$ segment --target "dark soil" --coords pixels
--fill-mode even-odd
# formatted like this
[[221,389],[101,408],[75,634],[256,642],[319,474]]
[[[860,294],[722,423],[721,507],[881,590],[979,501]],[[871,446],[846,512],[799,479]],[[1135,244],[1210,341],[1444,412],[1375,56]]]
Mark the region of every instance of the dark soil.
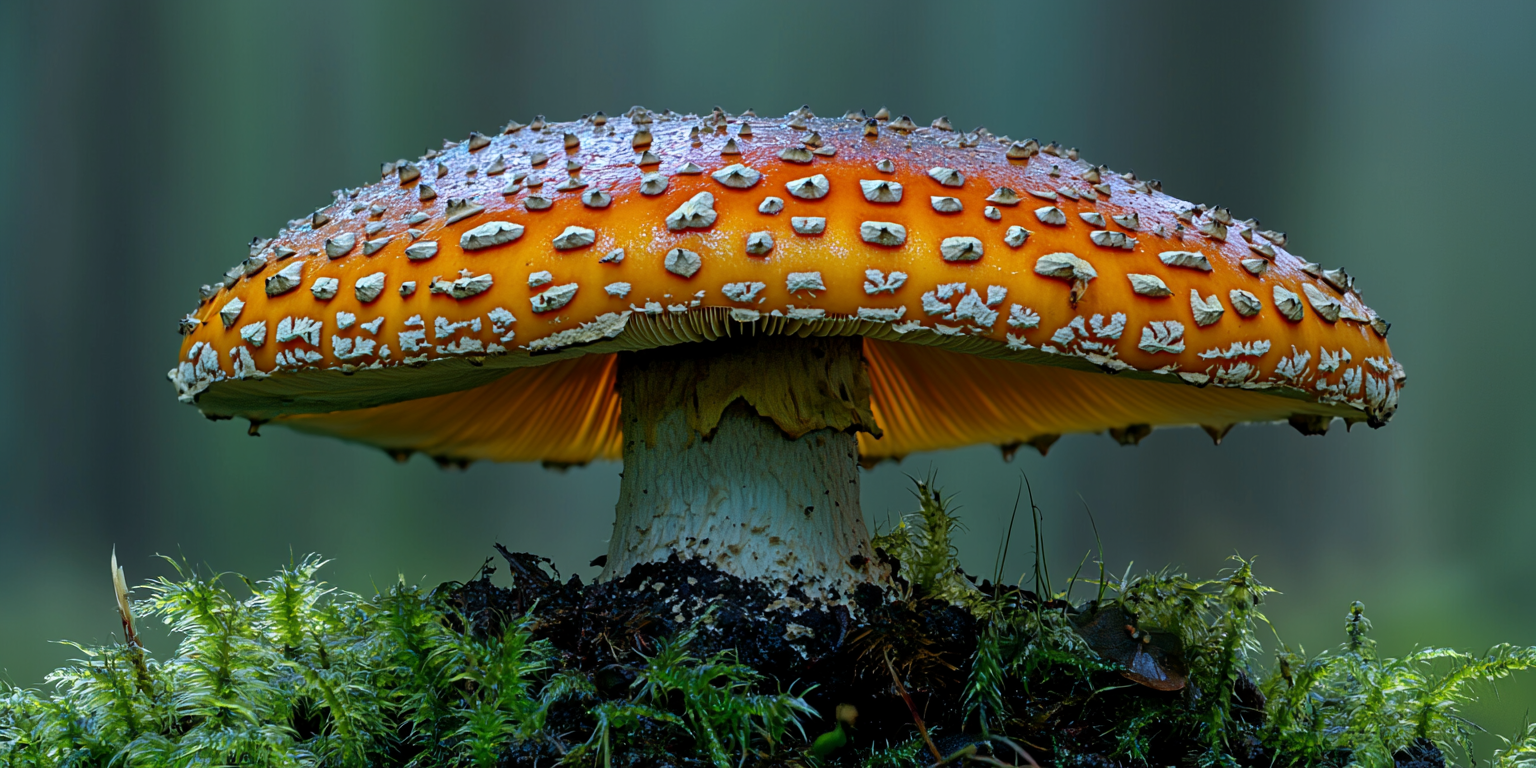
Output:
[[[494,635],[532,608],[532,633],[556,649],[559,669],[586,674],[604,699],[628,698],[636,674],[661,639],[674,635],[699,618],[707,627],[688,648],[699,659],[726,650],[765,677],[763,692],[813,689],[804,697],[824,718],[805,725],[810,739],[835,727],[832,715],[840,704],[852,704],[859,713],[847,745],[823,765],[852,765],[870,749],[906,744],[918,735],[915,720],[892,676],[892,667],[940,749],[949,753],[975,742],[984,756],[989,747],[962,724],[964,686],[977,642],[978,623],[966,610],[917,594],[906,600],[873,586],[861,587],[853,599],[855,610],[816,606],[803,594],[779,595],[694,560],[646,564],[615,581],[583,584],[577,575],[563,581],[547,559],[498,547],[511,570],[512,589],[492,585],[489,566],[476,581],[451,587],[450,598],[476,635]],[[1185,707],[1197,692],[1182,686],[1183,670],[1176,645],[1161,637],[1131,639],[1123,630],[1119,615],[1082,614],[1080,632],[1106,660],[1121,667],[1092,682],[1101,692],[1085,698],[1080,682],[1048,680],[1010,687],[1005,694],[1016,718],[1008,730],[1045,766],[1187,766],[1202,748],[1185,733],[1155,737],[1146,763],[1115,757],[1115,736],[1105,726],[1123,721],[1118,715],[1152,703]],[[614,750],[614,766],[707,766],[691,757],[693,745],[680,730],[659,726],[631,735]],[[594,728],[584,703],[567,702],[550,714],[549,729],[575,743],[585,740]],[[510,766],[550,765],[560,757],[554,745],[525,743],[510,752],[503,764]],[[1263,719],[1263,696],[1245,676],[1236,687],[1235,712],[1242,718]],[[1286,764],[1254,741],[1231,748],[1243,766]],[[1402,768],[1442,768],[1444,759],[1432,746],[1397,756]],[[1034,593],[1007,587],[1013,600],[1039,602]],[[1009,763],[1013,758],[999,749],[996,756]]]

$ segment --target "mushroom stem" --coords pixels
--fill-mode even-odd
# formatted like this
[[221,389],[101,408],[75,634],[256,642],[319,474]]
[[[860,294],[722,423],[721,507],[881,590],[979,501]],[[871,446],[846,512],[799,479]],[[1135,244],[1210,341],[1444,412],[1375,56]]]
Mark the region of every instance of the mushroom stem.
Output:
[[622,576],[637,564],[678,558],[703,560],[731,575],[763,582],[779,594],[800,590],[810,599],[840,603],[860,584],[882,581],[886,571],[875,563],[859,501],[857,430],[874,431],[860,339],[776,337],[621,354],[619,376],[624,432],[624,471],[604,579]]

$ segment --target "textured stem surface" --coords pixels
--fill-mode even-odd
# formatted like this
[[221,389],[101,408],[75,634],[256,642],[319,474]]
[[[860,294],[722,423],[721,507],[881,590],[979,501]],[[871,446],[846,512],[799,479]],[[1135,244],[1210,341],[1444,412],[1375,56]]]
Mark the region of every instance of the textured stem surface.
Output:
[[858,339],[773,339],[710,345],[698,350],[637,353],[621,357],[619,378],[624,428],[624,471],[604,579],[622,575],[638,564],[678,557],[703,559],[731,575],[764,581],[781,593],[799,586],[810,598],[832,602],[846,598],[858,583],[877,581],[885,574],[875,565],[859,503],[858,450],[854,430],[872,424]]

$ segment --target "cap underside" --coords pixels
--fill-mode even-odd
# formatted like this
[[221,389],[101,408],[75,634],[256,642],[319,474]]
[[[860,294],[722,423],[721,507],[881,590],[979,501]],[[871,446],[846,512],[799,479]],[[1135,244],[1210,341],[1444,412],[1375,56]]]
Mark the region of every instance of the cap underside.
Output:
[[[928,345],[866,338],[863,346],[872,387],[872,409],[885,436],[860,435],[860,453],[865,460],[901,457],[911,453],[984,443],[1011,445],[1046,436],[1145,425],[1206,425],[1220,427],[1243,422],[1284,420],[1296,414],[1359,417],[1357,409],[1308,401],[1270,391],[1190,386],[1165,375],[1152,379],[985,357]],[[354,410],[282,416],[273,422],[309,433],[328,435],[402,452],[415,451],[448,460],[536,461],[568,465],[620,457],[619,399],[615,388],[616,354],[600,353],[557,360],[541,366],[513,369],[489,383],[461,391]]]

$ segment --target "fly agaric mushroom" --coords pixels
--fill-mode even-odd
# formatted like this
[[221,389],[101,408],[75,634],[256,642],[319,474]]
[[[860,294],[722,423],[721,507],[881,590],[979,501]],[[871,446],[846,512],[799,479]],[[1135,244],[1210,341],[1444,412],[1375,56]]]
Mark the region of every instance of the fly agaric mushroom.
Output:
[[399,458],[421,451],[449,464],[481,459],[575,464],[622,457],[625,469],[603,578],[676,555],[831,602],[882,576],[859,509],[857,463],[979,443],[1046,448],[1063,433],[1106,431],[1133,443],[1159,425],[1201,425],[1218,441],[1234,423],[1286,420],[1307,434],[1322,433],[1334,417],[1381,426],[1392,416],[1404,377],[1385,340],[1388,325],[1363,304],[1350,276],[1292,255],[1282,234],[1161,193],[1161,185],[1090,164],[1057,145],[876,120],[820,119],[801,109],[784,120],[658,115],[639,108],[603,122],[521,125],[386,165],[379,183],[336,193],[335,201],[261,241],[183,323],[182,363],[169,373],[181,398],[212,418],[239,417],[380,446]]

